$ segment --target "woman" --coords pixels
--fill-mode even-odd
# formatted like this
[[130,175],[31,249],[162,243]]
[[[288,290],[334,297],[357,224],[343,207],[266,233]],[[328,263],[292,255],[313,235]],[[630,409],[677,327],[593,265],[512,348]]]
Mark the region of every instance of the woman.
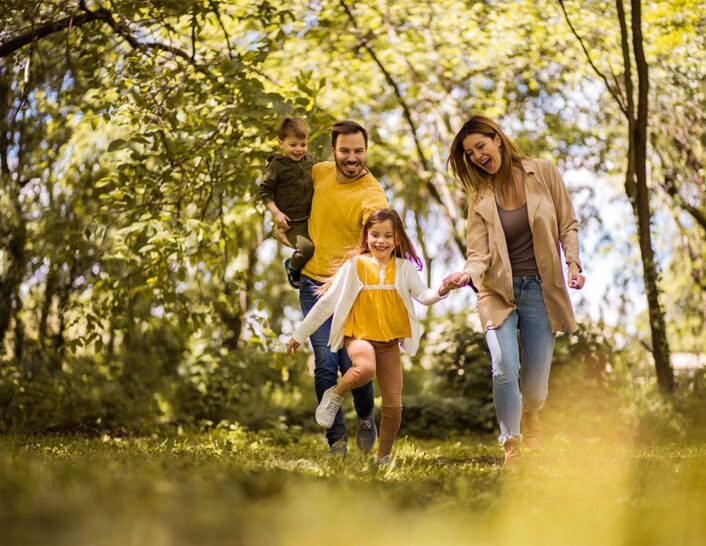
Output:
[[[457,286],[470,285],[478,294],[479,311],[491,355],[494,401],[500,428],[499,440],[505,450],[505,465],[512,465],[520,459],[519,443],[522,438],[529,449],[538,449],[541,437],[539,413],[548,394],[548,381],[556,331],[576,331],[576,325],[564,278],[559,249],[561,243],[567,265],[570,287],[581,290],[585,282],[579,257],[578,222],[564,184],[556,167],[550,161],[525,157],[493,120],[477,114],[464,124],[452,143],[449,163],[455,176],[463,185],[468,197],[467,242],[467,260],[464,271],[450,275],[447,280]],[[522,354],[522,370],[520,386],[520,354]]]

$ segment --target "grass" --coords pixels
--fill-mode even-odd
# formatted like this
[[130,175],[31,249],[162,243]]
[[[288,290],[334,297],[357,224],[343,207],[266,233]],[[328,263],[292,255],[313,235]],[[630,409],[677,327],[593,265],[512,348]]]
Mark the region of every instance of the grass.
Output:
[[500,452],[491,438],[470,437],[446,442],[403,439],[396,444],[396,465],[381,469],[353,450],[345,462],[328,460],[320,436],[280,432],[253,434],[234,427],[203,435],[157,436],[136,438],[43,436],[7,436],[0,439],[0,543],[5,544],[452,544],[602,544],[706,544],[706,445],[660,444],[638,447],[630,441],[592,439],[582,440],[553,435],[539,453],[526,456],[523,467],[513,474],[500,470]]

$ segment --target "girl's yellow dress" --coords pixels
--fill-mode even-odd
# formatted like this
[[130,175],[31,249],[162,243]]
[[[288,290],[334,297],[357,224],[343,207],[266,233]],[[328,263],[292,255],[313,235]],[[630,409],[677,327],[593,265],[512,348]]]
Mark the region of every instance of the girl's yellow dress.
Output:
[[362,255],[357,262],[357,275],[363,286],[352,307],[344,328],[344,336],[381,342],[387,342],[395,339],[411,337],[411,330],[408,312],[402,299],[395,289],[396,262],[393,256],[385,266],[380,266],[376,260],[370,256]]

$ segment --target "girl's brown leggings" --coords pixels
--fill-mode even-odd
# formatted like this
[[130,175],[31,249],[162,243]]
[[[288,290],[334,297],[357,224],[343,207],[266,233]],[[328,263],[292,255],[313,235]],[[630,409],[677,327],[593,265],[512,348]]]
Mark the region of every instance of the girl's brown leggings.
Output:
[[342,395],[351,390],[367,383],[376,375],[382,398],[382,416],[381,420],[377,456],[382,457],[390,453],[401,422],[402,402],[401,396],[403,384],[399,344],[398,340],[387,342],[382,342],[354,339],[347,336],[344,341],[344,345],[352,361],[352,366],[343,376],[336,389],[337,394]]

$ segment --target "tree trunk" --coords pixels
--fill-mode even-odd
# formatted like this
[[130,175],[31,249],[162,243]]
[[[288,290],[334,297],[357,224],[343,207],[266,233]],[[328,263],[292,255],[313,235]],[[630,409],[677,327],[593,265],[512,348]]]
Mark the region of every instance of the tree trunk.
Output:
[[[4,72],[0,74],[0,191],[8,196],[12,206],[11,210],[2,211],[7,222],[4,226],[7,230],[0,233],[2,241],[2,249],[6,252],[8,265],[4,275],[0,276],[0,354],[4,353],[4,343],[13,315],[16,321],[21,320],[17,314],[20,308],[19,288],[23,275],[26,257],[25,246],[27,234],[20,199],[18,182],[12,179],[9,165],[11,121],[12,90],[8,80],[12,76]],[[15,335],[23,338],[23,329],[21,324],[15,324]],[[15,349],[22,351],[22,339],[15,339]]]
[[666,332],[664,313],[659,301],[658,275],[651,238],[650,226],[651,214],[647,181],[647,136],[648,114],[648,94],[649,88],[648,67],[644,54],[641,27],[641,0],[631,0],[631,15],[633,46],[638,78],[638,93],[637,116],[630,135],[634,151],[634,160],[636,185],[635,206],[637,213],[639,239],[643,266],[643,273],[648,303],[653,352],[658,384],[662,392],[672,392],[674,385],[673,371],[670,362],[669,347]]

